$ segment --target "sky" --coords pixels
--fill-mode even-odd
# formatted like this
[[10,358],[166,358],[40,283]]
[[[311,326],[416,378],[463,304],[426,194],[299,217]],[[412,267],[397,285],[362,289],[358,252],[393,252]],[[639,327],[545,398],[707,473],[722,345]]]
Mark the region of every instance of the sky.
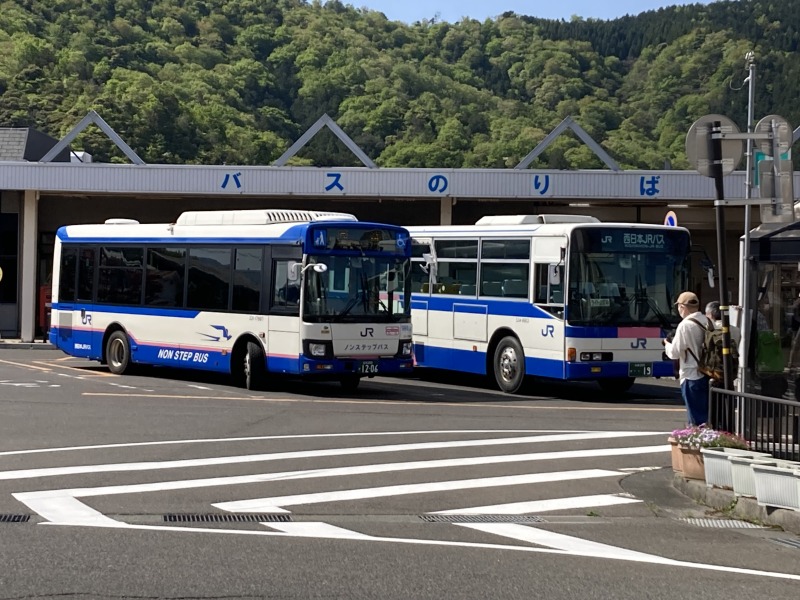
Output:
[[509,10],[518,14],[543,18],[570,20],[573,14],[584,18],[613,19],[628,14],[633,15],[663,7],[696,3],[708,4],[711,0],[552,0],[341,0],[343,4],[349,4],[359,8],[363,7],[382,12],[391,20],[397,20],[409,23],[436,17],[438,21],[457,22],[464,16],[482,21],[488,18],[494,18]]

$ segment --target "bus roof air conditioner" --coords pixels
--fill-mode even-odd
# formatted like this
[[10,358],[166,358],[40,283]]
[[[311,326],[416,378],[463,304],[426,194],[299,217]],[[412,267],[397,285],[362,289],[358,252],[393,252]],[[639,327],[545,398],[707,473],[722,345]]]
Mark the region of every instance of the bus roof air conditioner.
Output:
[[545,215],[500,215],[484,216],[476,222],[476,225],[490,226],[499,225],[516,225],[539,224],[568,223],[600,223],[599,219],[592,216],[580,215],[547,214]]

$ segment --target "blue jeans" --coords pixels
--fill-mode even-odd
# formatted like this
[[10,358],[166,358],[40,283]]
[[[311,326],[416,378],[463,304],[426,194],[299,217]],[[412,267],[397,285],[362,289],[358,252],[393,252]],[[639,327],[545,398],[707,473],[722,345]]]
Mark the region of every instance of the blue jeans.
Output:
[[681,392],[687,411],[687,416],[689,424],[694,425],[699,425],[707,423],[708,419],[709,401],[709,379],[706,375],[699,379],[693,380],[684,380],[681,384]]

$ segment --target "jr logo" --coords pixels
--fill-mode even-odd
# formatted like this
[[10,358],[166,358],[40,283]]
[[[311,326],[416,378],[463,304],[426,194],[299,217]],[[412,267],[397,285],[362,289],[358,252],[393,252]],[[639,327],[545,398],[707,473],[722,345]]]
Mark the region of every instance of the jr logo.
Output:
[[613,242],[613,240],[612,236],[608,235],[605,236],[604,235],[601,241],[602,244],[609,244]]
[[92,323],[92,318],[91,314],[88,314],[85,310],[81,310],[81,321],[83,325],[91,325]]
[[370,327],[366,327],[360,334],[361,338],[368,337],[374,337],[374,329]]
[[635,342],[631,342],[630,346],[632,349],[641,348],[646,350],[647,339],[645,338],[637,338]]
[[554,326],[552,325],[547,325],[542,331],[542,335],[545,337],[549,337],[553,338],[554,336]]

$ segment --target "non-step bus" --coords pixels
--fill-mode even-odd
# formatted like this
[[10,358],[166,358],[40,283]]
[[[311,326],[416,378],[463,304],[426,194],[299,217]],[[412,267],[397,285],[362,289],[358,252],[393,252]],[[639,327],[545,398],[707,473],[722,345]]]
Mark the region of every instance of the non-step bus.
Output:
[[259,389],[275,374],[336,379],[346,388],[355,389],[363,376],[413,373],[410,313],[410,245],[406,228],[360,221],[350,214],[291,210],[240,210],[232,211],[185,212],[172,224],[143,224],[127,219],[111,219],[102,224],[70,225],[58,229],[55,246],[50,341],[69,355],[105,362],[113,373],[123,374],[134,364],[169,366],[230,373],[235,383],[248,389]]
[[673,377],[673,364],[663,353],[662,338],[680,321],[672,305],[688,283],[690,263],[690,235],[685,228],[623,223],[602,223],[595,218],[572,215],[513,215],[483,217],[475,225],[455,226],[408,227],[412,237],[412,318],[416,366],[492,375],[501,389],[510,393],[518,392],[526,375],[570,381],[596,380],[605,391],[620,393],[628,390],[637,377]]

